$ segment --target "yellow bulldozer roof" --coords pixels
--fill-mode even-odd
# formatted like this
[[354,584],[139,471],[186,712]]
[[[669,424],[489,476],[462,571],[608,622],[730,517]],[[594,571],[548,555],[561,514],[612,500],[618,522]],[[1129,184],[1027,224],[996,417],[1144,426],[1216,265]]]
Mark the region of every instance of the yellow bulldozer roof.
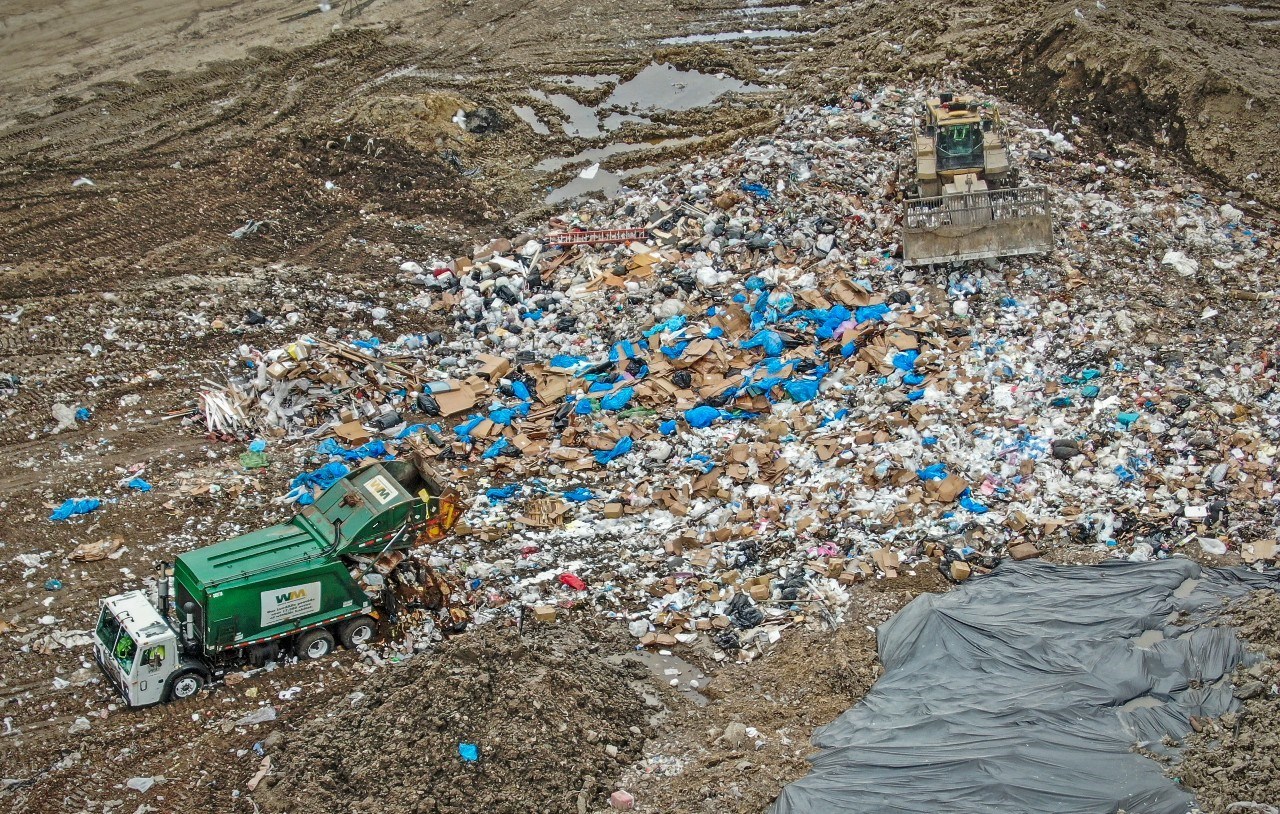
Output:
[[991,115],[983,116],[987,111],[977,99],[971,96],[954,96],[949,102],[944,104],[938,97],[930,97],[925,104],[927,124],[945,125],[956,124],[970,124],[979,122]]

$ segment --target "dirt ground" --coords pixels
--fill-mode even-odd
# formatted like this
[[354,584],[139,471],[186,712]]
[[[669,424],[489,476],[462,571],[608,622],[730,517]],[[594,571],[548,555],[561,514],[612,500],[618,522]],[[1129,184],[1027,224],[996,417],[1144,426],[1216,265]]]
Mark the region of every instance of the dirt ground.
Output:
[[[1280,727],[1280,702],[1272,691],[1280,677],[1280,642],[1276,622],[1280,615],[1280,597],[1271,592],[1260,592],[1237,604],[1223,621],[1238,628],[1257,660],[1255,664],[1239,668],[1233,678],[1236,697],[1242,700],[1243,708],[1214,721],[1192,721],[1198,731],[1186,740],[1183,759],[1169,769],[1169,773],[1196,792],[1202,809],[1210,814],[1232,811],[1266,812],[1280,800],[1280,781],[1276,775],[1277,732]],[[1252,802],[1259,807],[1240,806]]]
[[[528,811],[532,783],[545,811],[600,810],[610,790],[624,785],[651,811],[762,811],[782,784],[804,773],[809,734],[858,699],[876,677],[874,627],[918,591],[944,588],[936,574],[857,594],[850,622],[833,633],[796,633],[754,664],[722,667],[697,654],[685,655],[712,678],[702,707],[671,691],[658,674],[627,661],[627,641],[616,630],[490,631],[453,641],[428,663],[372,674],[353,656],[265,673],[183,704],[127,713],[78,651],[51,641],[49,631],[89,628],[100,597],[139,585],[156,560],[287,516],[270,502],[296,470],[287,460],[248,474],[234,464],[242,446],[206,437],[180,420],[202,383],[243,340],[355,325],[348,302],[395,304],[420,293],[396,268],[400,261],[453,254],[546,217],[545,194],[574,171],[535,172],[535,163],[588,146],[562,131],[564,114],[528,92],[557,90],[594,104],[599,92],[563,86],[558,77],[635,73],[654,60],[726,74],[775,89],[624,129],[631,141],[701,137],[695,146],[659,147],[611,161],[608,166],[663,166],[694,149],[712,150],[774,123],[780,100],[832,100],[853,83],[900,77],[970,78],[1053,119],[1077,119],[1096,147],[1154,153],[1188,163],[1209,186],[1239,192],[1238,206],[1266,211],[1280,203],[1273,151],[1280,11],[1274,5],[1149,1],[1086,3],[792,3],[745,26],[784,29],[795,36],[681,44],[667,38],[743,30],[742,5],[725,0],[470,2],[335,2],[329,12],[296,0],[140,0],[130,5],[16,0],[0,11],[0,410],[0,562],[0,808],[17,811],[258,810]],[[1223,801],[1253,789],[1219,791],[1250,771],[1234,761],[1270,759],[1239,739],[1265,730],[1272,702],[1249,700],[1230,751],[1192,750],[1183,780]],[[47,522],[48,511],[72,494],[118,493],[113,509],[70,526]],[[76,545],[118,535],[127,541],[121,558],[77,565],[63,559]],[[275,734],[284,744],[255,804],[242,792],[262,761],[252,747]],[[156,502],[115,487],[141,469],[150,480],[175,484]],[[462,132],[451,117],[484,107],[499,111],[499,125],[485,133]],[[54,404],[92,407],[92,420],[55,434]],[[405,797],[368,796],[361,772],[405,788]],[[551,127],[541,136],[510,113],[512,105],[530,105]],[[438,716],[397,702],[424,693],[438,700]],[[457,743],[477,742],[482,758],[472,767],[458,762]],[[270,703],[279,718],[263,725],[238,722]],[[126,787],[129,777],[165,777],[145,794]],[[322,761],[333,782],[317,792],[316,761]]]

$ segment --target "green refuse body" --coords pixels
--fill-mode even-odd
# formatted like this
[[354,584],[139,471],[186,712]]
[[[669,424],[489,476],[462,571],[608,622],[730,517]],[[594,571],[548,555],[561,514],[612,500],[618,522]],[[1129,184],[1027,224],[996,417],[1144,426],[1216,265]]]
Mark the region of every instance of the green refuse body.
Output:
[[375,463],[344,476],[289,522],[255,531],[178,556],[173,566],[172,607],[163,592],[156,606],[139,590],[103,600],[95,642],[97,660],[131,705],[139,706],[194,695],[204,685],[246,661],[260,661],[292,648],[301,659],[327,655],[337,640],[350,647],[371,637],[381,596],[360,583],[377,556],[445,536],[458,517],[457,494],[440,486],[430,469],[417,459]]

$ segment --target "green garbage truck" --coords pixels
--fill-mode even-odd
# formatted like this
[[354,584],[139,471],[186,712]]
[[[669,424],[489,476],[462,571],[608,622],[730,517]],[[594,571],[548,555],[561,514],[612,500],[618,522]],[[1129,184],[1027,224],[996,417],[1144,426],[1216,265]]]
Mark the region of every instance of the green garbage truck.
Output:
[[445,487],[420,454],[409,458],[366,465],[341,477],[288,522],[246,534],[180,555],[172,564],[162,563],[155,595],[139,589],[102,600],[94,638],[95,660],[132,707],[192,697],[209,683],[246,664],[260,665],[289,652],[304,660],[322,658],[339,644],[352,649],[372,638],[385,607],[407,593],[396,589],[424,582],[404,550],[445,537],[461,513],[458,493]]

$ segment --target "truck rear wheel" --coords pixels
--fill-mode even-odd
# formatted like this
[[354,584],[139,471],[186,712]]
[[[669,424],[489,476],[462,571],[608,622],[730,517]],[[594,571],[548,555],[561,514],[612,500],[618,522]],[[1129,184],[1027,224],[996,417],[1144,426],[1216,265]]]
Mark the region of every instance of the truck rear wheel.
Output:
[[195,696],[204,688],[205,678],[198,670],[188,670],[176,674],[169,681],[164,697],[168,701],[176,701],[185,700]]
[[333,636],[325,629],[315,629],[298,636],[295,649],[300,660],[316,660],[330,654],[334,649],[335,644]]
[[343,623],[339,628],[339,640],[346,649],[355,649],[360,645],[367,643],[374,637],[376,630],[375,621],[369,616],[358,616]]

